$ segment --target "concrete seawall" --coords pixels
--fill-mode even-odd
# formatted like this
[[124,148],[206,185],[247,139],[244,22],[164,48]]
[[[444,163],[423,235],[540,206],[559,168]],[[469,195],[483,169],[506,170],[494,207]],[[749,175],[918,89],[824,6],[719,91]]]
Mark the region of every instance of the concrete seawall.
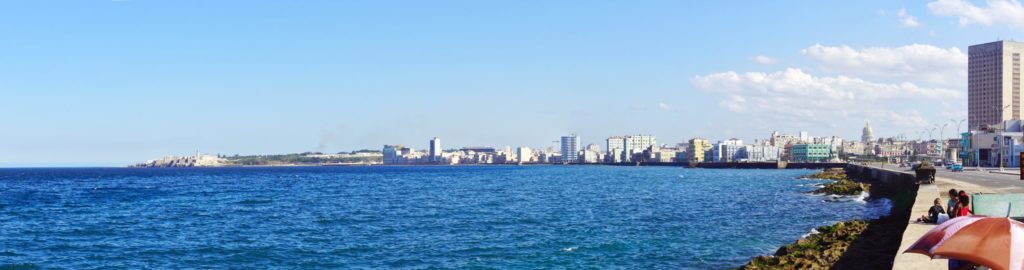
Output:
[[868,182],[874,185],[879,185],[879,191],[887,193],[892,192],[904,192],[910,190],[917,190],[918,185],[913,174],[906,172],[877,168],[854,164],[847,164],[846,169],[847,174],[860,181]]
[[[717,169],[818,169],[841,168],[847,166],[847,163],[794,163],[790,162],[786,163],[768,162],[706,162],[702,163],[694,164],[696,168]],[[688,167],[692,165],[687,162],[644,162],[640,163],[624,163],[602,164],[594,164],[597,165],[635,166],[665,166]]]
[[[861,250],[868,249],[878,253],[870,255],[878,262],[871,269],[908,269],[903,261],[905,257],[901,252],[907,241],[914,241],[918,235],[914,232],[908,232],[908,226],[913,218],[915,207],[921,203],[917,196],[920,189],[926,187],[934,190],[934,185],[918,185],[913,174],[906,172],[865,166],[853,164],[849,164],[846,168],[847,174],[858,181],[866,182],[872,184],[870,192],[871,197],[882,197],[889,198],[893,204],[890,215],[871,222],[868,229],[860,237],[857,242],[863,242]],[[856,265],[852,262],[862,261],[860,258],[868,256],[853,254],[843,254],[859,259],[854,259],[843,269]],[[924,256],[917,255],[918,259],[929,260]],[[852,267],[856,269],[868,269],[861,267]]]

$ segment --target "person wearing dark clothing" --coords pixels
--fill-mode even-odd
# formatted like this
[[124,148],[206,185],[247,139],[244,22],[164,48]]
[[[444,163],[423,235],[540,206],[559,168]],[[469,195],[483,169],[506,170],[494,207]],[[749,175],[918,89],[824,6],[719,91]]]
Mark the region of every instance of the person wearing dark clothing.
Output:
[[928,216],[923,216],[917,219],[917,222],[930,223],[937,223],[940,214],[944,214],[947,212],[943,208],[939,198],[935,198],[933,205],[928,211]]

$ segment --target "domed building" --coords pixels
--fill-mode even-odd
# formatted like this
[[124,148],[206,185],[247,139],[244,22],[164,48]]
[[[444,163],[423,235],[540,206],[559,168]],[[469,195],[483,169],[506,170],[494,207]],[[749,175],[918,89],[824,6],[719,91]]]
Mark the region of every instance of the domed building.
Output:
[[865,149],[864,153],[871,155],[876,153],[875,148],[871,146],[873,146],[874,139],[873,135],[873,131],[868,122],[865,122],[865,125],[862,131],[862,142],[864,145]]

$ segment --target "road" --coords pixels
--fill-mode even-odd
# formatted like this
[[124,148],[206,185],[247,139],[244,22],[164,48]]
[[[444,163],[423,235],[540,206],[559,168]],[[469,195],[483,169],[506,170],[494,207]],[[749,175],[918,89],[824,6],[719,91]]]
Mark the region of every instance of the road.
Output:
[[[981,168],[978,170],[972,167],[968,167],[964,172],[952,172],[948,169],[944,168],[936,168],[939,188],[944,188],[951,185],[951,188],[966,188],[988,193],[1024,193],[1024,180],[1020,180],[1019,175],[1015,174],[992,173],[999,170],[996,168]],[[900,168],[895,166],[890,167],[887,164],[886,169],[911,172],[909,167]],[[1019,172],[1019,168],[1005,168],[1004,173],[1015,173]]]

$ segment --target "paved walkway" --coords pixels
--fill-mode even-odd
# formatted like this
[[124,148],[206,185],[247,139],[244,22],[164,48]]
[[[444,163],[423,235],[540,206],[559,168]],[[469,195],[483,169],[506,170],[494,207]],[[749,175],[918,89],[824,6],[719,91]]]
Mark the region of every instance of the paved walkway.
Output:
[[[931,259],[926,256],[918,254],[906,254],[902,252],[934,226],[930,224],[919,224],[914,222],[918,217],[926,215],[935,198],[939,198],[945,207],[948,189],[966,190],[970,193],[1024,193],[1024,181],[1019,180],[1019,175],[991,173],[987,171],[967,171],[959,173],[954,173],[944,169],[939,169],[935,185],[924,185],[920,186],[912,211],[910,223],[903,235],[900,250],[895,259],[893,269],[948,269],[947,260],[943,259]],[[909,170],[898,168],[889,170],[911,173]]]

